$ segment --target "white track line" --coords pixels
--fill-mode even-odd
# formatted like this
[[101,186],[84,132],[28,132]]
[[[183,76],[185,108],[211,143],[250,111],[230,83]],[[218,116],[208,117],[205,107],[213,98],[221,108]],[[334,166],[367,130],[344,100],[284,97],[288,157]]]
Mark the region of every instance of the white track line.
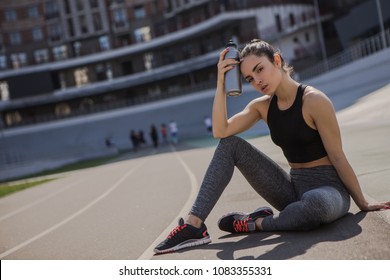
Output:
[[50,198],[57,195],[62,192],[76,185],[80,184],[80,183],[85,180],[80,180],[71,184],[67,185],[61,189],[57,190],[50,194],[41,198],[41,199],[35,201],[22,207],[7,214],[0,217],[0,222],[8,218],[17,214],[30,208]]
[[57,229],[67,223],[79,216],[106,197],[112,192],[124,181],[136,171],[141,165],[145,163],[146,159],[133,168],[131,169],[104,193],[72,215],[58,223],[48,229],[33,237],[10,249],[0,254],[0,260],[15,252],[23,248],[37,240],[43,237]]
[[172,229],[177,226],[177,222],[179,218],[185,216],[188,212],[197,194],[198,186],[198,182],[194,174],[173,146],[171,144],[171,149],[176,157],[183,167],[188,175],[190,180],[191,185],[190,194],[187,201],[181,210],[178,215],[171,223],[157,238],[144,252],[143,254],[138,257],[138,260],[147,260],[152,258],[154,254],[153,250],[162,240],[166,238]]

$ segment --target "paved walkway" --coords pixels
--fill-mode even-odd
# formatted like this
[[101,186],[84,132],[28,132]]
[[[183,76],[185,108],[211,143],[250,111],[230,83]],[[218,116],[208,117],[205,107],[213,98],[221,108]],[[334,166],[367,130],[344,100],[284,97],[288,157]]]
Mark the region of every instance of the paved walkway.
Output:
[[[171,254],[153,256],[152,248],[163,239],[176,224],[178,217],[186,214],[195,198],[200,183],[213,153],[216,141],[211,139],[200,141],[183,143],[175,148],[165,146],[156,151],[146,149],[139,154],[129,154],[114,162],[102,166],[69,173],[57,180],[0,199],[0,259],[180,259],[390,259],[390,211],[361,213],[353,203],[348,215],[334,223],[309,232],[291,232],[261,233],[249,235],[226,235],[217,228],[216,222],[221,215],[232,210],[249,211],[267,203],[254,192],[239,172],[235,173],[229,185],[206,222],[213,241],[207,245]],[[390,100],[390,87],[388,86],[359,101],[354,105],[338,113],[341,124],[344,149],[369,199],[379,201],[390,200],[390,191],[388,184],[390,177],[390,114],[387,108]],[[287,165],[279,148],[266,136],[249,140],[287,169]]]

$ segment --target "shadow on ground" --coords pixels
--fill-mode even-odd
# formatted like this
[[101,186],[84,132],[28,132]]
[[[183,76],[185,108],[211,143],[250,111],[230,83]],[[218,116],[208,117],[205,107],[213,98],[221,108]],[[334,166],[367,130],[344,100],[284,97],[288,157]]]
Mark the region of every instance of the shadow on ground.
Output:
[[[242,256],[236,259],[247,260],[260,259],[269,260],[285,260],[294,258],[306,254],[309,249],[316,246],[321,243],[326,242],[335,242],[348,240],[362,233],[362,229],[359,223],[368,214],[364,212],[359,212],[356,214],[348,213],[347,215],[333,223],[326,225],[314,230],[305,232],[264,232],[246,235],[245,238],[238,241],[228,241],[233,235],[227,235],[220,237],[220,240],[227,240],[222,242],[214,243],[199,247],[202,250],[217,250],[216,259],[229,260],[235,259],[235,252],[244,250],[251,254],[246,256]],[[268,246],[270,248],[265,250],[264,246]]]

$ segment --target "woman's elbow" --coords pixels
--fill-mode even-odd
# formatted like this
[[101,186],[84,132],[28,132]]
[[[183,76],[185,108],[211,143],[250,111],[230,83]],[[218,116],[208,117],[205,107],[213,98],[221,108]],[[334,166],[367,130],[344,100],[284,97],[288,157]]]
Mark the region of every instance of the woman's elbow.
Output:
[[216,139],[220,139],[225,138],[227,137],[226,133],[222,132],[223,131],[213,130],[213,137]]
[[336,153],[329,153],[328,156],[329,160],[331,161],[333,165],[337,165],[341,163],[339,162],[344,162],[346,159],[346,157],[344,153],[343,152],[340,152]]
[[217,132],[213,131],[213,138],[215,139],[219,139],[224,137],[220,136],[222,135]]

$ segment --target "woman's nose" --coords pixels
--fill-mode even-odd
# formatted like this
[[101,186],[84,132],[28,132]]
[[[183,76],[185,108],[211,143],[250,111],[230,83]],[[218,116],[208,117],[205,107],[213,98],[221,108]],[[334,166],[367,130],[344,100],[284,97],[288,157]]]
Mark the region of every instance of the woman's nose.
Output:
[[258,78],[255,78],[256,84],[257,84],[261,85],[262,83],[262,79]]

